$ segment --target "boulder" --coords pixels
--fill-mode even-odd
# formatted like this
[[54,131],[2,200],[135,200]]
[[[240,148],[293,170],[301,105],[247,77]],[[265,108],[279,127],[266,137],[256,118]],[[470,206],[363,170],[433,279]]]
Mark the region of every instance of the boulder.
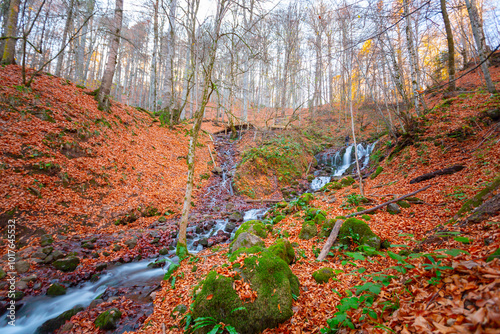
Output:
[[283,260],[288,264],[291,264],[295,259],[295,252],[291,244],[288,240],[284,239],[277,239],[274,244],[270,246],[268,250],[275,255],[279,257]]
[[239,234],[235,241],[234,240],[231,246],[231,252],[234,252],[240,248],[250,248],[254,246],[259,246],[264,247],[265,245],[262,239],[252,233],[244,232],[240,234]]
[[236,228],[236,224],[233,222],[228,222],[225,227],[224,230],[226,232],[230,233]]
[[328,282],[330,278],[334,277],[334,270],[331,268],[325,267],[315,271],[312,275],[316,282],[320,284]]
[[361,220],[354,218],[348,218],[342,225],[339,231],[338,239],[340,244],[348,246],[353,239],[360,245],[364,245],[372,247],[379,251],[382,239],[375,234],[366,223]]
[[124,243],[129,249],[133,249],[137,244],[137,237],[136,239],[135,237],[125,241]]
[[334,226],[336,222],[336,220],[334,219],[330,219],[328,220],[327,220],[322,224],[320,232],[318,236],[318,237],[322,238],[325,237],[329,237]]
[[244,222],[238,229],[235,234],[235,240],[242,233],[246,232],[251,233],[263,239],[267,238],[268,231],[262,222],[258,220],[249,220],[251,221]]
[[292,305],[294,295],[299,296],[299,282],[286,263],[280,258],[268,251],[264,251],[259,255],[250,256],[244,259],[244,265],[240,269],[236,263],[232,269],[239,270],[241,277],[250,284],[252,290],[256,292],[256,299],[242,301],[233,287],[235,278],[220,275],[215,271],[211,271],[201,285],[195,296],[193,307],[193,318],[206,317],[212,317],[217,322],[223,322],[232,326],[241,334],[258,333],[267,328],[273,328],[289,319],[293,314]]
[[36,334],[50,334],[54,332],[63,325],[66,321],[71,319],[71,317],[75,315],[84,309],[82,306],[78,305],[54,318],[49,320],[45,322],[37,329]]
[[214,167],[212,170],[212,173],[217,174],[221,174],[223,173],[223,169],[222,168],[217,166],[218,167]]
[[238,222],[243,221],[243,214],[242,216],[241,212],[236,211],[232,213],[231,214],[228,218],[229,221],[232,222]]
[[30,268],[30,264],[26,261],[22,260],[15,263],[15,268],[18,274],[22,274],[28,272]]
[[316,224],[312,221],[305,221],[302,225],[302,226],[301,230],[299,234],[299,238],[304,240],[308,240],[316,236],[317,234],[317,229]]
[[394,203],[390,203],[392,204],[387,205],[387,212],[389,212],[391,214],[398,214],[402,211],[401,210],[398,204]]
[[66,294],[66,287],[62,285],[57,283],[52,283],[48,289],[46,294],[52,296],[57,296]]
[[118,322],[121,317],[122,313],[116,308],[112,308],[108,310],[107,310],[99,315],[94,322],[96,326],[97,327],[101,329],[106,330],[116,329],[117,325]]
[[49,234],[44,234],[46,235],[42,235],[40,241],[41,246],[44,247],[49,245],[53,243],[53,237]]
[[61,259],[58,260],[53,262],[54,267],[64,272],[69,272],[74,271],[80,262],[79,258],[75,256],[68,256],[68,257]]

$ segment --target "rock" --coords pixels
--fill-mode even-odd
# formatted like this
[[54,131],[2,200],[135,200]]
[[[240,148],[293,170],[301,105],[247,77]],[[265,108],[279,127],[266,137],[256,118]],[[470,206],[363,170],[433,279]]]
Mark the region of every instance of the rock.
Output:
[[50,255],[53,251],[53,247],[49,246],[50,247],[45,247],[41,249],[41,253],[42,252],[47,255]]
[[49,320],[45,322],[37,329],[36,334],[50,334],[54,332],[63,325],[66,321],[71,319],[71,317],[75,315],[79,312],[84,310],[83,306],[78,305],[54,318]]
[[42,260],[44,260],[47,256],[47,254],[46,254],[40,250],[32,254],[32,258],[36,258]]
[[158,221],[161,222],[166,222],[167,220],[165,216],[162,216],[158,218]]
[[325,267],[320,269],[319,269],[312,274],[312,275],[316,282],[320,284],[328,282],[330,278],[331,278],[334,276],[334,272],[332,268]]
[[499,248],[489,256],[488,257],[486,260],[486,262],[490,262],[494,260],[495,258],[499,258],[500,260],[500,248]]
[[236,211],[232,213],[231,214],[228,218],[229,221],[232,222],[238,222],[243,221],[243,216],[240,212]]
[[329,237],[334,226],[336,222],[336,220],[334,219],[331,219],[327,220],[322,224],[320,232],[318,236],[319,238],[328,237]]
[[22,299],[25,295],[24,292],[20,291],[16,291],[16,293],[15,291],[11,299],[11,300],[18,301]]
[[15,268],[18,274],[22,274],[28,272],[30,268],[30,264],[26,261],[22,260],[15,263]]
[[101,303],[105,301],[103,299],[97,298],[98,299],[94,299],[91,303],[90,302],[89,309],[93,309],[94,308]]
[[6,277],[6,273],[1,267],[0,270],[0,280]]
[[24,281],[21,280],[21,281],[16,282],[15,285],[17,290],[26,290],[28,287],[28,282]]
[[338,239],[339,243],[344,245],[349,246],[353,238],[359,239],[355,241],[360,245],[364,245],[372,247],[379,251],[382,240],[376,234],[372,232],[370,228],[366,223],[361,220],[354,218],[348,218],[342,225],[339,231]]
[[53,262],[53,266],[60,270],[64,272],[69,272],[74,271],[80,262],[79,258],[75,256],[68,256],[68,257],[61,259],[58,260]]
[[394,203],[390,203],[392,204],[387,205],[387,212],[389,212],[391,214],[398,214],[402,211],[401,210],[398,204]]
[[96,326],[97,327],[104,330],[109,330],[116,329],[117,325],[117,323],[121,317],[122,313],[116,308],[112,308],[102,313],[98,316],[94,322]]
[[396,202],[398,206],[399,205],[402,208],[410,208],[411,206],[412,205],[408,202],[404,200],[401,200]]
[[85,242],[82,244],[82,248],[89,249],[94,249],[95,247],[95,245],[93,243],[89,242]]
[[40,241],[41,246],[44,247],[49,245],[53,243],[53,237],[49,234],[44,234],[46,235],[42,235]]
[[203,246],[203,247],[207,247],[208,245],[208,238],[202,238],[201,240],[200,238],[199,244]]
[[259,255],[255,255],[245,258],[240,274],[244,280],[249,282],[252,288],[256,293],[256,299],[252,302],[246,302],[241,300],[233,288],[234,278],[219,275],[216,271],[211,271],[203,282],[195,297],[192,309],[193,318],[206,317],[213,317],[217,323],[222,322],[232,325],[240,334],[258,333],[267,328],[273,328],[289,319],[293,314],[292,305],[294,295],[299,296],[299,281],[285,262],[268,251],[264,251]]
[[52,296],[57,296],[66,294],[66,287],[62,285],[57,283],[52,283],[48,289],[46,294]]
[[65,256],[63,252],[59,250],[54,250],[50,255],[52,256],[54,260],[58,260],[59,259],[64,258],[64,256]]
[[117,244],[116,243],[113,247],[113,251],[116,251],[114,252],[121,250],[122,248],[123,247]]
[[251,233],[263,239],[267,237],[268,232],[264,225],[261,221],[255,220],[249,220],[251,221],[244,222],[238,229],[235,234],[235,240],[242,233],[246,232]]
[[168,254],[169,250],[168,248],[163,248],[159,250],[159,254],[161,255],[165,255]]
[[133,249],[137,244],[137,238],[133,237],[135,238],[130,239],[125,241],[124,243],[129,249]]
[[225,227],[224,230],[226,232],[230,233],[236,228],[236,224],[233,222],[228,222]]
[[223,173],[223,169],[222,168],[217,166],[218,167],[214,167],[212,170],[212,173],[217,174],[221,174]]
[[353,177],[349,176],[344,178],[339,181],[341,185],[345,187],[345,186],[349,186],[355,183],[355,181]]
[[305,206],[309,204],[314,198],[314,195],[310,193],[303,193],[299,198],[297,202],[300,206]]
[[295,259],[295,252],[292,246],[288,240],[284,239],[277,239],[274,244],[270,246],[268,250],[275,255],[279,257],[283,260],[288,264],[291,264]]
[[240,248],[250,248],[254,246],[259,246],[264,247],[265,245],[262,239],[261,239],[257,236],[251,233],[247,232],[244,232],[239,234],[239,235],[236,239],[232,244],[231,247],[231,251],[234,252]]
[[316,224],[312,221],[305,221],[302,225],[302,226],[301,230],[299,234],[299,238],[304,240],[308,240],[316,236],[317,234],[317,229]]
[[60,327],[59,332],[61,334],[70,332],[74,326],[75,325],[71,322],[67,322],[62,326]]
[[338,200],[334,197],[330,197],[327,201],[327,203],[331,204],[336,202]]
[[28,276],[21,278],[21,281],[30,282],[36,281],[37,280],[37,276],[35,275],[30,275],[32,276]]
[[176,306],[172,312],[171,315],[173,318],[184,315],[188,310],[187,306],[184,305],[184,304],[180,304]]
[[47,256],[43,261],[43,263],[47,264],[53,262],[54,260],[52,253],[51,255]]
[[370,175],[370,179],[372,179],[372,180],[376,178],[379,174],[383,172],[383,168],[382,166],[378,166],[373,174]]
[[107,268],[107,263],[100,263],[96,265],[96,271],[102,271]]

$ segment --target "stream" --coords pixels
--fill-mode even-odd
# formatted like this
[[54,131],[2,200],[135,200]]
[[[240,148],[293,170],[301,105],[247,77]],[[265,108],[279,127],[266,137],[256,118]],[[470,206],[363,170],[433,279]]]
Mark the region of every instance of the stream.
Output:
[[[16,318],[15,327],[8,325],[8,319],[5,313],[0,321],[0,330],[2,334],[10,334],[21,333],[29,334],[36,333],[40,326],[47,321],[76,306],[88,307],[93,301],[112,290],[118,293],[143,304],[144,313],[151,312],[153,307],[152,301],[149,294],[159,288],[164,275],[172,264],[178,263],[178,258],[175,254],[175,250],[170,250],[168,254],[136,262],[111,264],[95,282],[86,281],[67,289],[66,295],[58,296],[50,296],[44,295],[28,296],[16,303]],[[226,242],[234,237],[234,233],[237,229],[236,223],[263,218],[268,208],[251,208],[240,198],[234,197],[231,185],[231,181],[236,165],[234,160],[235,154],[233,146],[224,138],[216,137],[215,146],[222,156],[219,169],[214,171],[215,179],[206,189],[200,201],[199,209],[193,211],[194,218],[199,217],[196,223],[191,222],[187,229],[188,239],[188,250],[192,253],[196,253],[218,242]],[[332,179],[345,173],[355,162],[353,151],[354,146],[352,145],[334,153],[326,151],[316,155],[320,169],[315,172],[316,178],[310,183],[310,189],[315,192]],[[229,216],[212,219],[209,224],[197,222],[202,221],[202,212],[220,213],[223,204],[228,209],[238,209],[242,214],[242,219],[233,219]],[[366,145],[358,144],[359,155],[363,168],[368,165],[370,155],[375,144]],[[117,329],[114,333],[118,333],[139,328],[142,324],[127,324]],[[153,268],[147,265],[160,260],[165,260],[165,265],[160,268]],[[121,293],[121,291],[131,291],[131,293]]]

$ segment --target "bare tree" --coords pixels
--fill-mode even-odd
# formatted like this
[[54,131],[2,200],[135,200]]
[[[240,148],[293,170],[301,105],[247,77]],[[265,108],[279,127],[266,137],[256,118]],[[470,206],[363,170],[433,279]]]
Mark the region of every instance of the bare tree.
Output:
[[15,64],[15,50],[17,39],[16,35],[17,31],[18,17],[20,5],[20,0],[10,0],[10,4],[7,17],[7,21],[5,35],[6,42],[5,43],[2,57],[1,64]]

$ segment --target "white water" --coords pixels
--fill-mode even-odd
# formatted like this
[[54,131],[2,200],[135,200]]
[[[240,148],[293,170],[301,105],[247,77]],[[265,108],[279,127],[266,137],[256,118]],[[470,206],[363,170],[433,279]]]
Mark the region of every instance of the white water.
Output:
[[[341,151],[336,151],[334,155],[328,154],[322,154],[318,155],[318,162],[328,165],[334,168],[333,177],[342,176],[348,168],[352,166],[356,162],[352,151],[354,148],[354,144],[352,144],[347,147],[343,156],[339,156]],[[370,156],[376,143],[376,142],[365,146],[361,143],[357,144],[358,158],[361,165],[361,169],[365,168],[369,162]],[[316,191],[322,188],[326,184],[331,181],[331,176],[319,176],[312,180],[310,187],[312,191]]]

